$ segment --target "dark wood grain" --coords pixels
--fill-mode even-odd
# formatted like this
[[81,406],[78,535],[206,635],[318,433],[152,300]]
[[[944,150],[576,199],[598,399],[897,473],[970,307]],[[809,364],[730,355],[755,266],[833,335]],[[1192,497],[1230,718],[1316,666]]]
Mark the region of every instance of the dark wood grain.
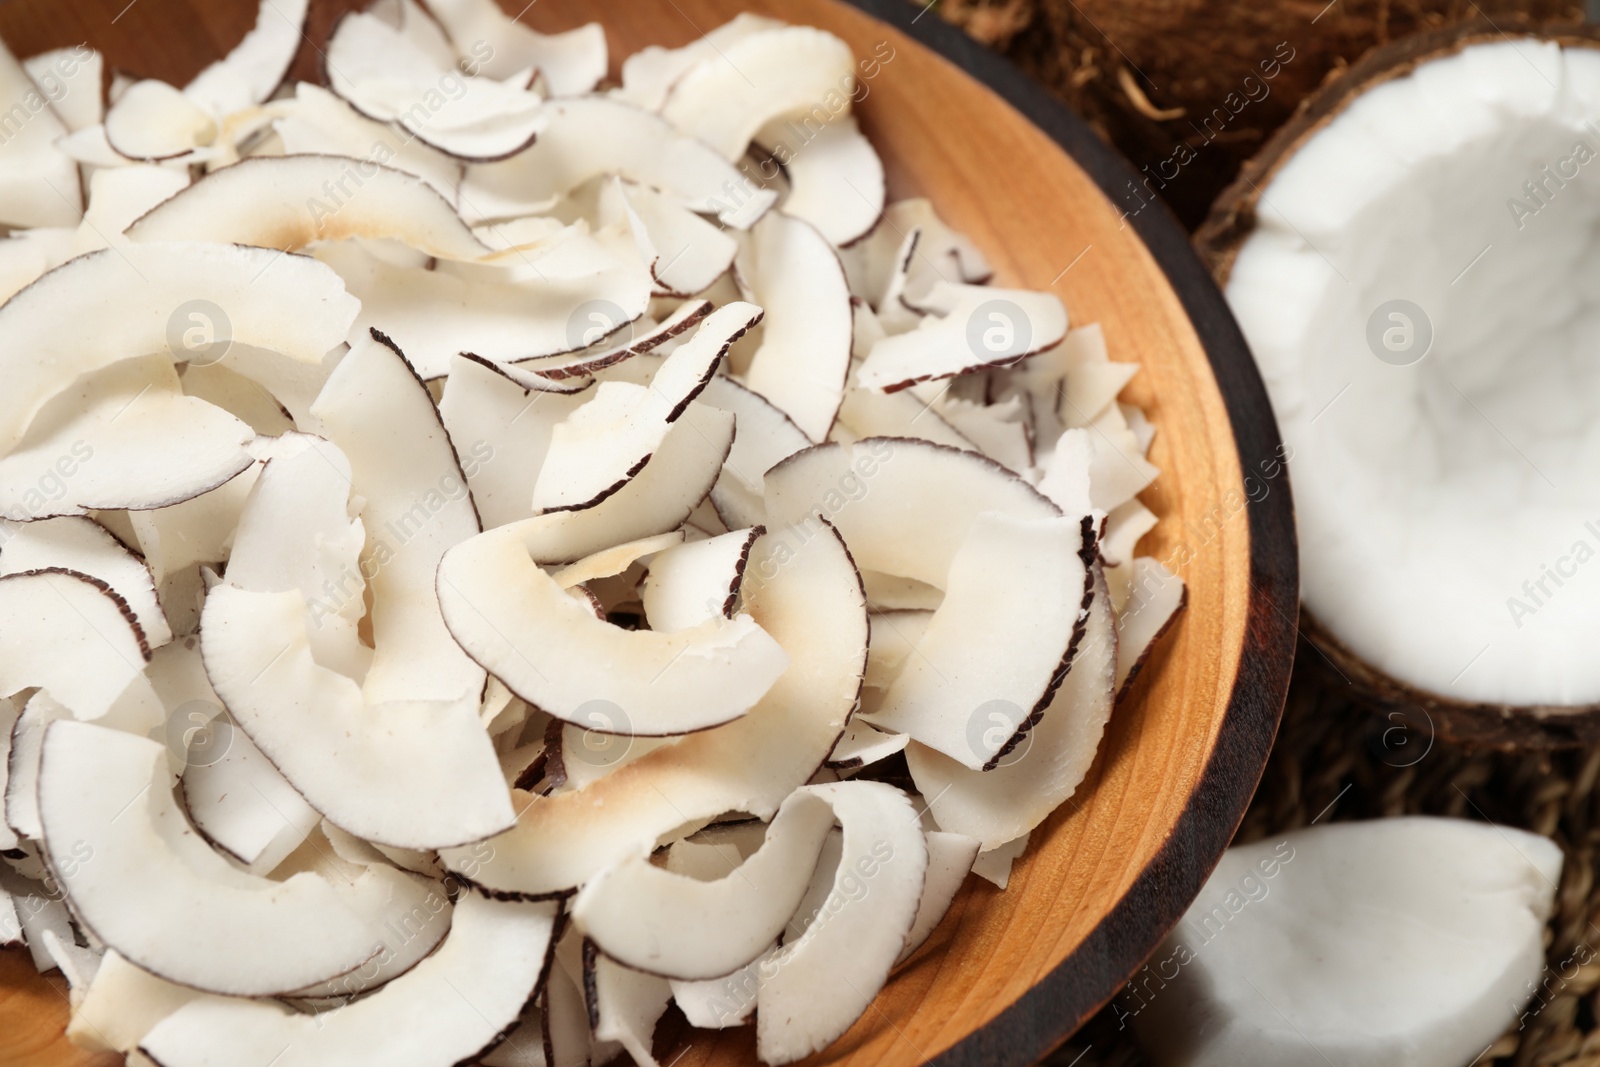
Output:
[[[1155,205],[1127,218],[1113,205],[1133,171],[1076,119],[1010,66],[914,6],[894,0],[858,0],[858,8],[829,0],[539,0],[522,17],[536,28],[551,31],[599,18],[618,57],[649,43],[681,45],[744,9],[827,27],[864,55],[883,43],[894,50],[861,106],[862,122],[884,156],[894,196],[929,195],[952,224],[971,235],[995,263],[999,283],[1051,289],[1062,296],[1075,322],[1103,324],[1113,356],[1144,366],[1127,393],[1160,427],[1151,457],[1164,473],[1143,498],[1161,518],[1142,550],[1173,562],[1190,584],[1189,608],[1109,725],[1098,759],[1077,795],[1037,830],[1005,893],[972,878],[930,943],[891,981],[867,1015],[817,1063],[994,1065],[1031,1063],[1059,1044],[1139,967],[1193,898],[1235,831],[1261,772],[1281,710],[1294,648],[1297,578],[1290,494],[1265,393],[1220,294],[1169,213]],[[139,32],[92,25],[106,7],[97,0],[13,0],[0,8],[0,34],[20,54],[87,38],[127,67],[179,77],[219,53],[246,30],[253,6],[244,0],[200,6],[201,0],[138,0]],[[683,1067],[754,1062],[749,1029],[689,1035],[664,1056]],[[7,1062],[8,1018],[0,1005],[0,1062]],[[298,61],[302,73],[316,71],[316,50],[308,45]],[[70,32],[52,24],[66,9],[77,13]],[[168,23],[187,25],[181,39],[162,36]],[[331,21],[333,5],[319,4],[318,25]],[[63,1050],[50,1066],[82,1063]]]

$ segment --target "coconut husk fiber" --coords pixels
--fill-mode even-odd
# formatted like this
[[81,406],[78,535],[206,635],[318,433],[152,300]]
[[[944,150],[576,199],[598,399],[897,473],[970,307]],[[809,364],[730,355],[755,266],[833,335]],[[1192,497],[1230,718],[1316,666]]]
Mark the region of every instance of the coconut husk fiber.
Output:
[[[1255,4],[1202,3],[1198,0],[939,0],[938,13],[1022,66],[1081,114],[1144,173],[1163,177],[1158,191],[1191,232],[1203,221],[1218,195],[1306,97],[1373,48],[1413,33],[1477,21],[1508,32],[1530,26],[1582,22],[1582,5],[1564,0],[1268,0]],[[1600,959],[1578,968],[1564,965],[1600,937],[1600,791],[1600,747],[1512,753],[1469,749],[1451,743],[1363,698],[1332,662],[1302,640],[1280,732],[1256,796],[1236,839],[1241,844],[1317,822],[1428,814],[1487,820],[1545,834],[1564,850],[1566,861],[1546,941],[1549,981],[1523,1018],[1476,1061],[1478,1067],[1600,1067]],[[1045,1062],[1051,1067],[1134,1067],[1148,1062],[1109,1007]]]

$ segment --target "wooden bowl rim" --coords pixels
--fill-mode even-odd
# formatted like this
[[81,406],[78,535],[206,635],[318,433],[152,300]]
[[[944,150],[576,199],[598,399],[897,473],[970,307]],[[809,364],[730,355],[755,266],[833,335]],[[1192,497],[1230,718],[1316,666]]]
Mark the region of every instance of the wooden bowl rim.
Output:
[[[1298,631],[1298,556],[1290,483],[1285,473],[1283,491],[1248,504],[1250,598],[1244,644],[1226,712],[1200,778],[1164,842],[1127,891],[1083,941],[1033,987],[988,1022],[928,1061],[938,1067],[993,1067],[1033,1063],[1063,1042],[1114,996],[1179,921],[1231,841],[1264,770],[1285,702]],[[1281,441],[1265,388],[1243,336],[1220,291],[1169,208],[1164,204],[1123,218],[1144,243],[1174,291],[1205,352],[1229,419],[1241,470],[1268,469],[1259,465],[1276,459]],[[1139,173],[1081,119],[1010,62],[923,8],[900,0],[847,0],[854,7],[906,34],[991,90],[1062,149],[1115,205],[1125,187],[1138,187]]]

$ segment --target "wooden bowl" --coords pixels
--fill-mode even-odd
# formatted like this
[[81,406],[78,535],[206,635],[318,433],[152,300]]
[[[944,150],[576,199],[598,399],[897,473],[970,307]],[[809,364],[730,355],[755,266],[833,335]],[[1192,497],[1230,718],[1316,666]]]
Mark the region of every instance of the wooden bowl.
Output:
[[[580,0],[537,0],[521,17],[542,31],[602,20],[616,57],[648,44],[683,45],[743,9],[824,27],[846,39],[860,56],[891,49],[860,108],[861,121],[885,158],[893,196],[926,195],[994,261],[1000,282],[1057,291],[1076,323],[1101,322],[1113,357],[1143,364],[1129,392],[1160,428],[1150,457],[1164,472],[1143,498],[1162,518],[1142,550],[1173,562],[1189,584],[1188,610],[1113,718],[1094,767],[1075,796],[1038,830],[1003,892],[973,877],[930,942],[890,983],[866,1015],[816,1062],[866,1064],[1031,1064],[1062,1042],[1130,978],[1186,909],[1233,835],[1264,766],[1285,697],[1296,633],[1297,573],[1291,498],[1267,397],[1236,325],[1182,232],[1131,167],[1019,72],[925,11],[901,0]],[[19,56],[88,40],[122,69],[182,83],[239,39],[254,19],[254,0],[11,0],[0,7],[0,35]],[[60,1038],[67,1002],[16,953],[0,954],[0,1061],[13,1067],[65,1067],[96,1062]],[[752,1029],[674,1034],[662,1027],[663,1060],[684,1067],[755,1062]],[[343,0],[315,5],[311,38],[319,42]],[[319,57],[308,45],[296,74],[315,79]]]

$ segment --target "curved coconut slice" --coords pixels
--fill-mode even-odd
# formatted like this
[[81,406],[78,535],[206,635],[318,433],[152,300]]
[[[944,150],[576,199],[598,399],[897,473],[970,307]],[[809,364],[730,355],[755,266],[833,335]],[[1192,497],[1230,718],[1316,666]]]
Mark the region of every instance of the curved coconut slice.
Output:
[[789,415],[813,442],[827,439],[842,400],[849,368],[853,331],[853,314],[843,268],[827,239],[812,225],[780,212],[770,214],[755,226],[737,261],[738,277],[752,300],[766,310],[760,344],[745,375],[745,384]]
[[36,842],[42,835],[38,807],[38,783],[39,762],[45,731],[54,722],[73,717],[71,711],[42,691],[32,696],[15,720],[10,732],[7,757],[8,768],[5,801],[5,820],[13,838],[20,837]]
[[485,681],[484,672],[450,639],[433,592],[437,568],[447,549],[479,533],[480,524],[460,463],[429,393],[396,347],[384,335],[357,341],[334,372],[312,409],[332,440],[351,461],[352,492],[365,500],[360,513],[369,540],[363,564],[371,572],[373,660],[361,690],[368,704],[427,701],[469,702],[475,712]]
[[196,564],[218,564],[227,559],[240,516],[261,469],[253,465],[215,489],[176,504],[156,509],[125,512],[139,549],[155,577],[159,591],[169,581],[192,570]]
[[295,430],[293,416],[261,383],[221,364],[196,365],[188,364],[181,369],[180,379],[185,395],[200,399],[226,411],[250,426],[259,437],[277,437]]
[[[438,589],[445,620],[457,642],[520,697],[562,720],[584,724],[584,707],[601,702],[618,708],[619,732],[651,737],[703,730],[746,714],[787,668],[790,657],[749,615],[712,619],[692,629],[670,633],[625,630],[594,618],[592,613],[566,595],[560,584],[532,561],[512,526],[473,539],[446,554],[438,570]],[[595,664],[598,670],[572,672],[573,664]]]
[[632,329],[625,331],[629,336],[622,343],[603,342],[579,353],[524,361],[525,368],[545,378],[561,381],[601,372],[635,356],[659,347],[695,326],[713,310],[713,304],[707,300],[690,300],[685,302],[659,323],[642,330]]
[[661,361],[647,388],[617,381],[603,382],[593,398],[553,429],[550,447],[534,489],[533,506],[537,511],[578,510],[594,506],[621,488],[649,462],[673,424],[708,384],[731,345],[762,319],[762,309],[738,301],[715,310],[689,339]]
[[69,1040],[80,1047],[93,1051],[109,1051],[127,1055],[134,1052],[145,1034],[160,1021],[203,994],[197,991],[162,979],[129,962],[114,950],[108,949],[85,992],[75,1005],[66,1032]]
[[517,217],[547,210],[561,197],[600,175],[617,175],[631,182],[658,189],[692,211],[715,215],[727,225],[745,229],[770,208],[777,195],[767,190],[744,191],[748,183],[739,170],[707,145],[680,132],[659,116],[606,97],[585,97],[547,102],[548,123],[533,146],[506,161],[470,167],[462,185],[461,208],[470,221]]
[[763,1063],[789,1064],[829,1045],[858,1019],[886,980],[915,921],[928,867],[928,852],[917,813],[903,792],[881,783],[850,782],[802,788],[830,804],[843,830],[841,855],[830,896],[804,933],[768,957],[757,999],[757,1051]]
[[642,598],[645,614],[653,631],[670,632],[691,629],[714,617],[733,618],[750,554],[765,528],[755,527],[669,548],[655,557],[650,563]]
[[782,212],[812,224],[837,248],[862,239],[876,226],[884,211],[886,188],[882,162],[852,115],[841,115],[814,130],[814,120],[783,118],[764,126],[754,140],[784,165],[790,188],[781,205]]
[[997,767],[981,772],[916,742],[907,747],[906,758],[918,790],[931,799],[929,809],[941,829],[976,837],[984,850],[993,850],[1028,833],[1073,794],[1091,765],[1112,709],[1117,654],[1115,625],[1103,582],[1099,582],[1088,610],[1088,620],[1066,676],[1034,726],[1015,749],[1002,755]]
[[15,231],[0,241],[0,301],[6,300],[32,283],[47,271],[59,266],[75,254],[76,230],[54,227]]
[[920,645],[934,612],[930,610],[890,610],[874,612],[871,616],[871,643],[864,685],[871,688],[887,689]]
[[601,191],[599,209],[602,223],[625,217],[648,241],[652,273],[659,291],[669,295],[686,297],[706,290],[731,268],[739,246],[733,237],[673,199],[649,187],[618,180],[606,184]]
[[682,544],[684,539],[683,530],[678,530],[621,544],[554,571],[551,576],[562,588],[567,589],[595,579],[615,576],[627,571],[633,564]]
[[[1129,428],[1118,407],[1112,404],[1087,430],[1067,430],[1067,434],[1086,434],[1089,455],[1090,500],[1094,508],[1109,512],[1123,505],[1150,484],[1159,474],[1159,469],[1144,459],[1136,434]],[[1062,446],[1059,442],[1055,452],[1062,453]],[[1083,447],[1079,446],[1073,451],[1081,452]]]
[[648,46],[629,55],[621,64],[622,86],[611,91],[613,97],[651,111],[659,111],[671,89],[687,72],[702,61],[717,58],[718,51],[745,37],[760,31],[781,28],[788,24],[778,20],[741,11],[727,22],[708,31],[686,46],[670,49],[659,46]]
[[[491,0],[426,0],[427,6],[463,55],[470,41],[473,58],[481,61],[480,75],[501,79],[536,67],[552,95],[560,97],[589,92],[606,73],[608,58],[603,28],[595,22],[564,33],[548,35],[534,31],[516,19],[510,18]],[[484,42],[489,46],[487,57],[480,55],[479,48]]]
[[570,394],[534,386],[528,377],[515,375],[509,367],[466,353],[453,358],[439,405],[440,417],[460,458],[484,527],[491,529],[531,517],[534,485],[548,453],[554,429],[589,399],[588,387]]
[[756,1007],[757,992],[762,978],[762,966],[777,946],[773,945],[758,959],[729,975],[707,981],[685,982],[668,980],[674,1000],[691,1026],[707,1029],[724,1029],[747,1025]]
[[937,831],[926,831],[925,838],[928,854],[928,866],[922,894],[912,926],[897,962],[904,962],[928,939],[947,913],[979,853],[979,841],[964,835]]
[[982,404],[947,395],[941,397],[936,404],[940,416],[959,433],[971,441],[978,450],[1013,471],[1024,472],[1031,470],[1035,463],[1030,409],[1020,396],[1014,395],[1004,401],[988,404]]
[[158,603],[153,578],[147,564],[98,523],[88,518],[67,517],[14,525],[5,530],[4,548],[0,553],[0,575],[47,569],[72,571],[96,579],[127,606],[150,648],[158,648],[171,640],[172,633]]
[[[852,282],[852,292],[877,310],[888,311],[883,302],[895,273],[907,274],[898,289],[919,300],[939,280],[986,284],[994,272],[974,243],[944,223],[926,198],[913,198],[891,203],[884,209],[881,223],[873,231],[842,254]],[[904,255],[907,237],[917,231],[915,255],[908,260]]]
[[[198,841],[180,847],[172,838],[193,836],[169,793],[165,750],[157,742],[92,725],[67,721],[53,723],[46,734],[41,758],[39,800],[44,842],[53,872],[81,921],[106,944],[158,976],[190,986],[242,996],[275,995],[358,967],[376,951],[376,934],[342,904],[326,882],[311,876],[276,883],[239,873]],[[94,862],[65,864],[70,846],[85,841],[93,851]]]
[[219,133],[219,117],[168,83],[153,78],[134,82],[112,104],[105,115],[105,136],[113,150],[128,159],[149,162],[175,160],[211,145]]
[[215,241],[296,251],[316,242],[352,238],[393,239],[434,257],[473,260],[489,253],[447,201],[420,177],[368,160],[358,161],[331,155],[288,155],[247,159],[216,170],[154,207],[127,227],[127,238],[137,241]]
[[839,423],[859,437],[897,437],[918,438],[952,448],[974,450],[978,447],[955,428],[930,404],[924,402],[908,391],[886,393],[864,388],[849,388],[839,409]]
[[[1175,978],[1148,998],[1123,998],[1119,1018],[1132,1020],[1142,1044],[1157,1064],[1293,1063],[1372,1060],[1400,1047],[1419,1050],[1414,1062],[1439,1066],[1468,1062],[1515,1022],[1546,969],[1542,938],[1562,869],[1562,853],[1549,839],[1526,831],[1459,820],[1414,816],[1365,822],[1325,824],[1227,851],[1179,927],[1157,953]],[[1308,957],[1320,960],[1315,969],[1292,965]]]
[[448,866],[492,890],[532,895],[564,892],[690,822],[737,810],[769,818],[789,793],[811,777],[834,745],[856,701],[867,642],[865,604],[850,556],[833,530],[778,530],[758,542],[747,571],[745,607],[789,655],[791,664],[754,710],[735,722],[683,738],[621,768],[581,790],[542,798],[528,797],[514,829],[488,842],[488,858],[458,849],[441,855]]
[[982,456],[917,440],[875,437],[850,446],[820,445],[795,455],[768,471],[765,480],[768,515],[773,523],[796,523],[821,513],[839,528],[858,566],[944,587],[952,562],[979,513],[995,511],[1020,519],[1051,518],[1059,514],[1055,506],[1019,477]]
[[[592,942],[584,942],[584,971],[589,1013],[593,1035],[597,1043],[614,1043],[620,1045],[638,1067],[660,1067],[651,1050],[654,1028],[672,999],[670,986],[666,980],[628,968],[598,953]],[[595,1057],[595,1062],[603,1062],[602,1057]]]
[[[286,155],[320,154],[349,157],[351,168],[338,176],[346,191],[334,190],[338,198],[322,200],[336,210],[350,206],[362,174],[361,159],[415,175],[453,202],[462,177],[462,165],[394,126],[369,120],[328,90],[306,82],[298,82],[292,99],[274,104],[281,116],[273,123]],[[326,196],[328,190],[318,190],[319,196]]]
[[864,720],[885,730],[907,735],[973,769],[989,768],[1044,711],[1069,668],[1093,587],[1085,557],[1093,558],[1092,532],[1086,520],[1059,518],[1025,520],[988,512],[977,517],[951,563],[944,600],[931,617],[914,651],[889,685],[880,706]]
[[[47,400],[65,390],[77,378],[138,353],[167,352],[174,310],[193,301],[211,304],[225,316],[231,343],[266,348],[303,363],[317,364],[344,339],[360,307],[331,269],[308,258],[261,249],[218,244],[163,243],[100,251],[81,256],[53,270],[0,307],[0,350],[13,354],[4,365],[8,387],[0,401],[0,449],[10,451]],[[303,309],[301,314],[283,315],[285,306]],[[86,305],[96,308],[93,316],[79,313]],[[187,355],[179,343],[177,356]]]
[[646,311],[651,287],[650,274],[631,249],[621,255],[601,239],[584,237],[581,242],[605,267],[572,276],[540,276],[538,260],[527,268],[527,277],[518,277],[515,254],[501,265],[475,264],[465,273],[444,262],[433,270],[391,264],[353,245],[322,246],[318,257],[335,266],[363,307],[355,324],[362,333],[375,328],[392,337],[425,380],[444,376],[454,355],[465,350],[502,363],[563,354],[587,347],[588,314],[595,310],[617,327],[633,320]]
[[258,875],[270,874],[303,842],[321,819],[240,730],[230,722],[207,677],[198,641],[192,637],[157,650],[146,673],[167,712],[166,736],[180,767],[181,803],[198,830],[212,844]]
[[[271,1003],[208,998],[192,1002],[155,1026],[140,1043],[142,1052],[164,1067],[199,1067],[204,1064],[228,1063],[240,1067],[302,1067],[376,1059],[396,1067],[425,1067],[468,1060],[485,1050],[515,1021],[543,975],[558,907],[551,904],[493,901],[468,893],[457,903],[449,935],[434,954],[373,995],[318,1015],[293,1014]],[[409,1024],[423,1017],[431,1022],[424,1032]]]
[[0,97],[22,107],[31,94],[42,106],[8,131],[9,135],[0,148],[0,224],[13,227],[73,227],[79,223],[82,192],[77,164],[54,143],[68,132],[52,108],[45,106],[27,72],[6,47],[0,46]]
[[227,114],[268,100],[283,83],[300,45],[310,0],[261,0],[254,26],[226,56],[205,68],[183,90],[185,95],[214,114]]
[[122,362],[79,380],[45,403],[19,442],[0,461],[0,517],[21,521],[63,515],[80,515],[95,509],[160,508],[198,496],[234,478],[254,462],[246,448],[256,437],[250,427],[220,408],[183,395],[176,371],[165,356],[149,356]]
[[121,166],[96,169],[90,177],[88,206],[73,241],[72,252],[78,254],[126,243],[122,234],[126,227],[149,210],[187,187],[191,183],[186,169],[152,164],[128,164]]
[[841,88],[853,85],[856,75],[855,60],[848,45],[829,33],[809,27],[787,26],[762,30],[731,42],[717,57],[696,64],[674,83],[661,110],[663,116],[683,131],[711,145],[729,160],[739,160],[761,129],[774,119],[792,115],[810,116],[822,110],[830,120],[840,109],[848,109],[848,100]]
[[572,917],[579,928],[610,958],[637,970],[678,979],[701,980],[726,975],[757,958],[783,930],[809,884],[823,840],[835,822],[833,810],[825,799],[801,789],[785,801],[772,821],[761,848],[725,878],[707,881],[669,872],[650,863],[644,854],[602,871],[582,888],[572,904]]
[[23,60],[22,65],[32,82],[50,102],[50,108],[68,131],[76,131],[99,124],[103,117],[102,83],[104,72],[104,59],[100,53],[83,43],[75,46],[42,52]]
[[1136,499],[1124,503],[1107,516],[1105,532],[1099,543],[1099,552],[1108,567],[1115,567],[1132,561],[1138,543],[1158,522],[1157,516]]
[[1058,297],[1048,293],[941,282],[933,286],[924,301],[929,316],[919,328],[887,337],[875,344],[856,377],[862,387],[894,392],[922,382],[1010,364],[1058,343],[1066,333],[1067,314]]
[[1118,701],[1127,694],[1155,644],[1171,625],[1186,603],[1187,590],[1184,582],[1159,561],[1150,556],[1132,560],[1127,599],[1117,618],[1118,638],[1116,665],[1116,691]]

